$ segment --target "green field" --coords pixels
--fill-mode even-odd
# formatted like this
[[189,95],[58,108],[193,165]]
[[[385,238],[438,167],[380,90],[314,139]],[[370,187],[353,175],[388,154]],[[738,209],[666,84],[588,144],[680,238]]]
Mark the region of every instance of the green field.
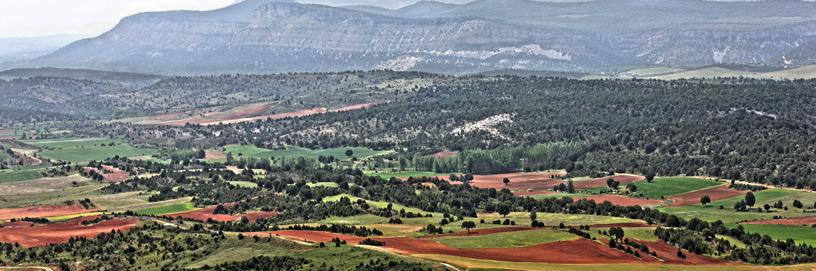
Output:
[[660,199],[663,197],[680,194],[711,187],[724,184],[723,183],[701,178],[677,177],[657,177],[652,183],[644,182],[639,182],[635,183],[638,189],[637,194],[643,194],[643,197],[653,199]]
[[232,153],[236,158],[240,156],[262,158],[293,158],[300,157],[316,159],[320,156],[333,156],[337,159],[344,161],[350,160],[350,157],[345,155],[346,150],[351,149],[353,152],[353,157],[363,158],[380,155],[391,151],[376,151],[366,148],[355,147],[345,148],[320,149],[316,150],[294,146],[287,146],[286,149],[278,150],[274,150],[261,148],[251,145],[229,145],[225,147],[227,153]]
[[307,186],[312,187],[336,187],[340,186],[336,183],[332,182],[319,182],[315,183],[307,183]]
[[[813,215],[793,207],[793,200],[799,199],[806,208],[812,208],[816,198],[816,193],[786,189],[773,188],[761,191],[755,192],[756,200],[755,208],[760,207],[766,204],[772,205],[776,202],[781,200],[788,210],[777,209],[773,208],[770,213],[764,211],[761,213],[755,211],[747,212],[737,212],[733,210],[734,203],[745,198],[741,196],[712,202],[709,206],[705,207],[699,204],[677,207],[666,207],[660,208],[660,210],[689,219],[695,217],[709,221],[721,220],[727,224],[734,226],[739,221],[747,220],[770,219],[774,216],[795,217]],[[718,209],[721,204],[724,209]]]
[[[148,156],[157,153],[155,149],[140,148],[132,146],[119,140],[99,138],[70,138],[68,139],[51,139],[27,141],[23,142],[43,148],[39,153],[40,157],[56,160],[78,163],[92,161],[99,161],[117,155],[121,157],[129,157]],[[113,142],[114,146],[110,146]]]
[[385,179],[396,178],[421,177],[430,177],[444,175],[448,175],[451,173],[439,173],[423,171],[404,171],[400,172],[382,171],[378,172],[372,171],[364,171],[365,175],[373,176],[377,176],[381,177]]
[[[397,257],[384,253],[366,249],[355,248],[351,246],[334,247],[334,245],[319,248],[301,245],[273,238],[271,242],[267,240],[256,242],[251,239],[239,240],[229,238],[213,251],[199,257],[186,257],[183,261],[191,261],[186,268],[197,268],[207,265],[212,266],[227,262],[248,260],[253,257],[262,255],[271,256],[292,256],[303,257],[309,260],[309,264],[305,266],[303,270],[326,270],[325,267],[331,267],[335,270],[355,270],[360,264],[367,263],[372,260],[387,261],[397,260]],[[415,259],[399,258],[399,260],[416,262],[423,260]]]
[[179,203],[167,205],[148,208],[134,211],[138,214],[143,215],[162,215],[183,212],[192,210],[196,209],[192,202],[187,202],[185,203]]
[[30,180],[41,178],[40,169],[35,167],[34,169],[16,169],[6,170],[0,171],[0,183],[9,182],[14,182]]
[[743,226],[747,232],[754,232],[768,235],[775,239],[782,240],[792,239],[796,241],[796,243],[802,243],[810,245],[816,245],[816,229],[811,227],[798,226],[794,225],[766,225],[744,224]]
[[454,236],[434,238],[433,240],[442,244],[453,247],[467,249],[490,248],[525,247],[554,242],[574,240],[581,237],[564,231],[549,229],[541,230],[527,230],[490,234],[475,236]]

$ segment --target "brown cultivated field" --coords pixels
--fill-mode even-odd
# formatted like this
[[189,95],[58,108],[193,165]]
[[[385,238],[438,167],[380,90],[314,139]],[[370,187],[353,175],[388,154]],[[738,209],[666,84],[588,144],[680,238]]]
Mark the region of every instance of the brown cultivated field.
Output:
[[92,238],[102,233],[107,233],[113,230],[122,231],[135,227],[138,223],[138,219],[134,218],[116,218],[89,225],[83,225],[82,221],[90,221],[99,217],[97,216],[91,216],[58,223],[44,224],[37,224],[29,222],[20,221],[5,224],[0,230],[0,242],[13,243],[18,243],[24,247],[30,247],[45,246],[49,244],[63,243],[67,242],[72,237],[79,237]]
[[672,196],[667,198],[672,201],[671,206],[683,206],[697,204],[699,203],[702,196],[706,195],[710,197],[711,201],[715,201],[734,197],[743,195],[747,193],[747,191],[743,191],[730,188],[726,185],[719,186],[710,188]]
[[[610,248],[604,244],[586,239],[580,239],[573,241],[562,241],[528,247],[512,248],[462,249],[446,246],[425,238],[396,237],[394,238],[371,238],[385,243],[383,249],[397,253],[410,255],[417,254],[438,254],[488,260],[516,262],[535,262],[579,264],[584,263],[638,263],[643,261],[618,250]],[[353,244],[357,244],[364,238],[353,236],[326,232],[304,231],[275,231],[254,233],[250,235],[266,236],[273,235],[301,241],[330,243],[333,238],[339,238]]]
[[[207,221],[211,219],[220,222],[229,222],[241,220],[245,215],[251,222],[253,222],[259,219],[263,219],[273,217],[277,215],[277,212],[253,211],[248,212],[242,215],[226,214],[215,214],[214,210],[218,207],[214,205],[201,209],[165,215],[167,217],[176,218],[180,217],[186,219],[200,221]],[[226,207],[229,204],[225,204]]]
[[121,121],[126,122],[130,122],[135,124],[150,125],[182,126],[189,123],[203,125],[229,124],[249,122],[253,122],[258,120],[277,119],[281,119],[293,117],[301,117],[332,112],[343,112],[364,109],[374,105],[374,103],[355,104],[335,109],[319,108],[306,109],[280,113],[276,113],[274,109],[278,106],[278,102],[262,102],[237,106],[228,110],[222,111],[216,111],[219,109],[211,109],[212,111],[201,113],[172,113],[149,117],[125,119]]
[[226,158],[226,154],[224,151],[218,150],[205,150],[205,156],[204,160],[217,160],[224,159]]
[[[557,185],[568,182],[566,180],[557,178],[566,174],[564,171],[550,171],[548,172],[513,173],[486,175],[475,175],[471,185],[481,188],[488,188],[501,189],[506,188],[512,191],[518,196],[541,195],[554,193],[550,189]],[[611,178],[619,182],[623,187],[627,184],[645,179],[644,177],[635,175],[616,175],[614,176],[606,177],[580,181],[574,181],[574,185],[576,189],[588,189],[602,187],[607,187],[607,180]],[[510,183],[505,186],[503,182],[504,177],[510,179]],[[448,176],[440,176],[439,179],[448,179]],[[623,202],[623,199],[616,200]]]
[[785,218],[774,219],[760,220],[745,222],[740,224],[754,224],[777,225],[800,225],[807,226],[816,225],[816,216],[809,216],[805,217]]
[[[566,181],[559,179],[555,179],[554,177],[562,176],[566,173],[562,171],[553,171],[551,172],[511,173],[505,174],[483,175],[475,175],[470,184],[480,188],[488,188],[501,189],[506,188],[519,194],[530,195],[551,193],[546,190]],[[510,179],[510,182],[506,187],[503,181],[504,177]],[[441,179],[448,179],[448,176],[442,176]]]
[[325,108],[316,108],[312,109],[309,109],[291,112],[259,116],[254,117],[242,118],[210,122],[199,123],[205,125],[213,125],[221,123],[225,124],[229,124],[249,122],[253,122],[259,120],[263,121],[264,120],[271,119],[275,120],[279,119],[290,118],[302,117],[320,114],[326,113],[330,111]]
[[650,251],[655,251],[657,255],[664,263],[673,264],[720,264],[724,262],[713,258],[696,254],[684,250],[684,252],[688,258],[684,259],[677,257],[677,248],[670,245],[663,241],[654,241],[652,242],[640,242],[646,245]]
[[654,206],[659,205],[664,202],[660,200],[654,200],[628,197],[619,195],[595,195],[588,197],[577,197],[573,199],[578,200],[584,199],[589,200],[593,200],[597,203],[603,203],[604,201],[608,201],[614,205],[623,206]]
[[450,158],[454,157],[459,153],[455,151],[442,151],[432,154],[432,157],[437,158]]
[[0,209],[0,220],[8,220],[14,218],[40,218],[56,216],[68,215],[91,212],[96,210],[85,209],[81,204],[72,204],[70,205],[35,206],[34,207],[12,208]]
[[[511,262],[534,262],[560,264],[623,263],[640,263],[657,264],[662,263],[685,264],[717,264],[721,261],[687,252],[688,259],[684,260],[676,257],[676,249],[663,242],[651,242],[647,243],[650,249],[654,248],[657,252],[657,258],[650,256],[638,258],[613,248],[601,242],[584,239],[554,242],[527,247],[467,249],[454,248],[435,242],[428,238],[395,237],[393,238],[371,238],[376,240],[384,242],[383,250],[396,253],[410,255],[424,255],[431,254],[453,256],[484,260]],[[315,243],[327,243],[336,238],[342,239],[353,245],[363,241],[362,237],[327,232],[309,231],[273,231],[249,233],[250,236],[278,236],[293,240]],[[523,227],[514,227],[507,230],[492,229],[482,231],[473,235],[485,234],[517,230],[527,230]],[[456,233],[464,236],[468,233]]]

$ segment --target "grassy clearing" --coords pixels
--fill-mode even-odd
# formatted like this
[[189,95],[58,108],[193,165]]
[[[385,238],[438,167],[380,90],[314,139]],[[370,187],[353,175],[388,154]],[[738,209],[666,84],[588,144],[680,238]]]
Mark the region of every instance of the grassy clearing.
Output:
[[378,172],[372,171],[364,171],[365,175],[373,176],[377,176],[381,177],[385,179],[396,178],[421,177],[432,177],[434,176],[447,175],[443,173],[439,173],[424,171],[403,171],[399,172],[383,171]]
[[[337,195],[323,198],[323,202],[334,202],[338,201],[343,197],[349,198],[353,203],[363,198],[356,197],[346,193]],[[429,213],[420,209],[406,206],[396,203],[390,203],[392,206],[392,210],[398,211],[403,209],[407,212],[420,213],[424,214]],[[370,205],[382,209],[386,209],[390,202],[368,200],[363,199]]]
[[[647,242],[654,241],[658,240],[657,236],[654,233],[656,228],[645,227],[647,228],[624,228],[624,234],[625,238],[628,238]],[[609,228],[603,230],[608,232]],[[593,232],[597,234],[597,231]]]
[[[302,257],[308,259],[310,263],[304,266],[303,270],[324,270],[327,266],[339,270],[356,270],[359,265],[374,260],[386,262],[396,260],[395,256],[367,249],[363,249],[350,246],[334,247],[333,245],[319,248],[301,245],[275,238],[270,241],[265,240],[256,242],[250,238],[239,240],[230,238],[213,251],[202,256],[182,259],[183,262],[192,261],[185,267],[190,268],[198,268],[207,265],[212,266],[227,262],[247,260],[256,256],[287,256]],[[404,258],[399,258],[404,261],[423,261]]]
[[[660,210],[688,219],[695,217],[708,221],[722,220],[727,226],[735,227],[738,222],[745,221],[765,219],[770,219],[774,216],[791,217],[798,217],[812,215],[812,213],[806,213],[799,209],[793,207],[793,200],[799,199],[806,207],[812,207],[815,200],[816,202],[816,193],[787,189],[773,188],[753,193],[756,195],[756,203],[754,207],[760,207],[766,204],[772,205],[776,202],[781,200],[788,210],[778,209],[771,209],[771,212],[764,212],[760,213],[754,210],[750,212],[737,212],[733,210],[734,204],[740,200],[744,199],[744,197],[735,197],[712,202],[709,206],[705,207],[699,204],[679,207],[662,207]],[[718,207],[723,205],[723,210]]]
[[49,139],[43,140],[23,141],[26,143],[38,146],[43,149],[38,154],[45,158],[78,163],[92,161],[97,161],[117,155],[121,157],[130,157],[147,156],[155,154],[157,151],[153,149],[142,148],[138,148],[118,140],[98,138],[70,138],[68,139]]
[[230,184],[240,187],[247,188],[256,188],[259,186],[255,183],[246,181],[229,181]]
[[183,212],[192,210],[196,209],[192,202],[186,202],[182,203],[177,203],[161,206],[153,207],[137,210],[135,212],[141,215],[162,215]]
[[573,194],[567,193],[551,193],[553,194],[548,194],[532,195],[528,196],[534,199],[540,199],[555,198],[570,197],[574,198],[579,197],[589,197],[593,195],[594,194],[586,193],[571,193]]
[[726,240],[731,244],[737,247],[738,248],[744,249],[747,248],[747,245],[741,241],[735,238],[729,236],[723,235],[716,235],[716,237],[722,239]]
[[106,214],[106,212],[89,212],[85,213],[82,213],[66,215],[47,217],[50,221],[56,221],[56,222],[69,220],[82,217],[93,216]]
[[16,169],[6,170],[0,171],[0,183],[11,182],[15,182],[31,180],[41,178],[40,169]]
[[360,215],[346,217],[330,217],[320,221],[315,222],[318,224],[334,224],[357,225],[365,225],[380,224],[387,223],[388,218],[386,218],[369,214],[364,214]]
[[348,161],[351,157],[346,156],[345,152],[350,149],[353,153],[352,157],[365,158],[390,152],[388,151],[376,151],[366,148],[354,147],[346,148],[318,149],[314,150],[295,146],[287,146],[286,149],[278,150],[265,149],[250,145],[230,145],[226,147],[226,152],[231,153],[236,157],[240,155],[249,157],[264,158],[293,158],[300,157],[316,159],[320,156],[334,156],[337,160]]
[[36,194],[12,195],[2,196],[3,200],[0,203],[0,208],[9,208],[36,205],[61,204],[70,200],[81,200],[91,195],[95,195],[95,191],[107,185],[95,183],[94,184],[76,187],[69,187],[62,190]]
[[336,183],[332,182],[318,182],[316,183],[307,183],[307,186],[312,187],[327,187],[331,188],[340,186]]
[[782,240],[792,239],[796,241],[796,243],[802,243],[810,245],[816,245],[816,229],[809,227],[790,225],[764,225],[746,224],[741,226],[743,226],[747,232],[754,232],[768,235],[775,239]]
[[541,244],[562,241],[577,240],[579,236],[564,231],[549,229],[541,230],[529,230],[491,234],[475,236],[454,236],[434,238],[434,241],[453,247],[467,249],[490,248],[525,247]]
[[642,194],[644,197],[652,199],[659,199],[670,196],[680,194],[711,187],[724,184],[723,183],[701,178],[677,177],[657,177],[652,183],[644,182],[639,182],[635,183],[638,189],[637,194]]
[[[537,220],[544,223],[547,226],[557,226],[562,223],[567,226],[593,225],[604,224],[629,223],[642,221],[632,219],[616,217],[591,215],[573,214],[547,213],[539,213],[537,215]],[[528,225],[532,222],[529,218],[529,213],[523,212],[513,212],[507,216],[507,218],[514,221],[519,225]],[[504,220],[504,217],[496,213],[489,214],[480,214],[479,217],[489,223],[493,220]]]

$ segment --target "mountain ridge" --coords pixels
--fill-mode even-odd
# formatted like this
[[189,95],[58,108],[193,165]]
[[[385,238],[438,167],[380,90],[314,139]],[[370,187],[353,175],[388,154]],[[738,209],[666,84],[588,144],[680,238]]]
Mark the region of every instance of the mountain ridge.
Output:
[[[620,29],[608,33],[593,25],[608,25],[607,20],[634,6],[652,7],[661,3],[671,7],[715,7],[719,10],[729,6],[710,2],[694,5],[674,0],[657,0],[658,4],[643,0],[621,1],[616,0],[558,3],[517,0],[511,2],[484,0],[463,4],[448,4],[431,1],[424,1],[395,10],[301,4],[286,0],[247,0],[213,11],[179,11],[142,13],[125,18],[113,29],[95,38],[78,41],[36,60],[20,63],[14,67],[47,66],[164,74],[315,72],[380,69],[411,70],[454,74],[483,72],[493,70],[544,70],[589,73],[613,73],[635,67],[662,65],[677,67],[695,67],[718,64],[763,65],[779,67],[816,64],[811,48],[816,48],[816,20],[809,17],[778,19],[778,24],[752,25],[752,19],[739,14],[722,18],[710,18],[712,13],[693,14],[686,12],[648,25],[635,27],[612,26]],[[670,12],[663,8],[651,14],[634,14],[622,23],[636,23]],[[599,13],[581,15],[581,12],[608,6],[610,15]],[[539,12],[542,22],[529,23],[530,15]],[[519,13],[518,18],[486,14],[492,10],[497,14]],[[674,20],[687,20],[687,24],[667,28]],[[766,17],[790,10],[787,6],[783,11],[766,11]],[[753,8],[766,7],[765,2],[746,5]],[[436,14],[422,11],[435,8],[440,12]],[[733,28],[724,27],[730,23],[741,25]],[[816,2],[799,5],[816,7]],[[565,24],[576,20],[582,23],[576,25]],[[793,15],[803,15],[802,11],[791,11]],[[623,7],[613,7],[622,2]],[[752,10],[748,15],[761,11]]]

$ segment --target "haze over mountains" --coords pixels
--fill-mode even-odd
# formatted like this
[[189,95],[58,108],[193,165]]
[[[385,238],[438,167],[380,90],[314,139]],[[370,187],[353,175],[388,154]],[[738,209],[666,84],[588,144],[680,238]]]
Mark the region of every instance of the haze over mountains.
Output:
[[526,0],[481,0],[466,4],[453,4],[425,1],[394,10],[368,6],[333,7],[282,0],[247,0],[222,9],[210,11],[175,11],[137,14],[124,19],[112,30],[98,37],[75,42],[51,54],[33,60],[18,62],[5,67],[56,67],[167,74],[317,72],[378,69],[413,70],[458,74],[507,69],[541,70],[596,73],[614,73],[634,68],[658,66],[687,68],[719,64],[767,66],[774,69],[816,64],[816,2],[795,0],[748,2],[730,2],[691,0],[600,0],[584,2],[541,2]]

